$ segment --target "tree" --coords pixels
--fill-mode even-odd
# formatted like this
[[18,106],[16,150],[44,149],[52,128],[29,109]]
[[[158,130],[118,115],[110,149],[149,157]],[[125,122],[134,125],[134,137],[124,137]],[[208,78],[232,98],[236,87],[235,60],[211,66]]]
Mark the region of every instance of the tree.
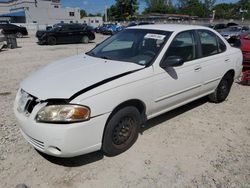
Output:
[[116,3],[109,8],[108,11],[108,16],[110,20],[119,20],[117,21],[126,20],[132,20],[136,18],[136,14],[138,9],[138,4],[137,0],[116,0]]
[[81,9],[80,12],[80,16],[81,20],[82,18],[87,16],[87,12],[85,10]]
[[202,2],[198,0],[179,0],[178,9],[179,7],[179,13],[186,14],[193,16],[204,17],[204,6]]
[[230,4],[226,3],[220,3],[222,4],[218,4],[213,7],[213,11],[214,10],[216,11],[215,18],[218,19],[228,19],[235,18],[236,14],[235,15],[236,11],[235,8],[235,4],[229,3]]
[[239,15],[241,18],[241,16],[246,18],[250,18],[250,0],[239,0],[239,2],[237,4],[238,8],[237,9]]
[[94,14],[91,13],[87,15],[90,17],[102,17],[102,15],[103,14],[99,13]]
[[204,0],[203,7],[203,17],[209,17],[212,13],[212,9],[214,6],[216,2],[216,0]]
[[175,8],[172,3],[171,0],[145,0],[145,2],[147,6],[147,7],[144,11],[143,13],[145,14],[146,13],[163,13],[161,14],[170,13],[175,13]]

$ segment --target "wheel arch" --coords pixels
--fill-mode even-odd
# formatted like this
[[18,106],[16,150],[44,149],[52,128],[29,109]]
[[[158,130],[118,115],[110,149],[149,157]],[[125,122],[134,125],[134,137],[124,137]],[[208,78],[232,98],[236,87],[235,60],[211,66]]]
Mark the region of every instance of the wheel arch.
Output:
[[225,73],[224,76],[228,74],[232,75],[233,80],[235,76],[235,70],[231,69]]
[[103,144],[104,134],[106,130],[107,125],[113,115],[121,109],[125,107],[131,106],[136,108],[139,112],[141,115],[141,124],[145,123],[147,119],[145,112],[146,112],[146,106],[144,102],[138,99],[132,99],[125,101],[116,106],[112,111],[107,120],[105,124],[105,125],[102,138],[102,142]]

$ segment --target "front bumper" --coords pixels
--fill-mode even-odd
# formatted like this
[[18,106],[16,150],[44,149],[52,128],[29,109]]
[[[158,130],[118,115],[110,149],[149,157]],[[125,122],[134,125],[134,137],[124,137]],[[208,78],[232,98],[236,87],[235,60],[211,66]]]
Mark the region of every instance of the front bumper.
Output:
[[34,108],[31,114],[27,116],[17,111],[17,98],[14,105],[14,112],[18,122],[20,126],[21,132],[25,139],[34,147],[38,150],[44,153],[55,156],[60,157],[72,157],[88,153],[95,151],[100,150],[102,145],[102,139],[106,120],[107,121],[109,114],[105,114],[91,119],[89,121],[77,123],[69,124],[60,124],[40,123],[36,122],[35,117],[37,113],[41,108],[42,106],[41,104],[37,104]]

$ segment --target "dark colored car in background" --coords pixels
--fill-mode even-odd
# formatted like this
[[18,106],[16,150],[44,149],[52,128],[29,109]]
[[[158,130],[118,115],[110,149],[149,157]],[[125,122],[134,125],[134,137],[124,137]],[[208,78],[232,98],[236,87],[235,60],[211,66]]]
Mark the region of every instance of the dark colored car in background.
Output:
[[27,36],[28,34],[28,32],[26,28],[24,27],[18,26],[13,24],[7,23],[0,23],[0,29],[2,29],[5,35],[6,34],[15,34],[17,38],[22,38],[23,36]]
[[58,24],[60,25],[55,25],[52,29],[48,30],[43,30],[37,31],[36,36],[38,38],[39,44],[43,44],[54,45],[58,44],[75,43],[90,43],[88,42],[95,39],[95,32],[93,28],[89,26],[82,24]]

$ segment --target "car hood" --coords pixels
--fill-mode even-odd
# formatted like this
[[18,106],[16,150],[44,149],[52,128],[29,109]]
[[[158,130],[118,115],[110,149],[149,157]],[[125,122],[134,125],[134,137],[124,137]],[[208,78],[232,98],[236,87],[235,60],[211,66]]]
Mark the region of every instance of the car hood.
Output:
[[133,63],[108,60],[93,57],[83,54],[77,56],[71,57],[51,64],[43,68],[36,72],[31,75],[21,83],[21,88],[30,94],[36,97],[41,100],[52,99],[68,99],[78,92],[94,85],[108,79],[110,82],[114,78],[118,77],[123,74],[143,68],[142,66]]

